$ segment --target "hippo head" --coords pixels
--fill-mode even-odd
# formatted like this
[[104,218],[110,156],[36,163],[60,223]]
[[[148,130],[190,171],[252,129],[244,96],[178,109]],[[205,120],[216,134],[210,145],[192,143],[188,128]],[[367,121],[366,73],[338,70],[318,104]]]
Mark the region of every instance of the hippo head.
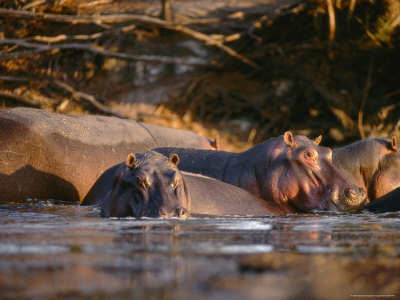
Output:
[[106,197],[102,210],[102,215],[107,216],[122,217],[133,216],[137,218],[144,217],[180,217],[182,218],[190,216],[187,210],[187,201],[181,174],[177,168],[179,157],[174,153],[168,158],[156,152],[150,151],[143,154],[129,154],[126,160],[115,173],[111,190]]
[[[260,188],[263,199],[271,199],[281,207],[285,212],[293,212],[300,211],[307,212],[321,210],[346,211],[352,211],[360,209],[366,200],[366,194],[364,190],[355,186],[346,179],[332,163],[332,152],[330,148],[318,146],[322,137],[320,136],[313,141],[304,136],[298,135],[294,136],[288,131],[282,136],[278,138],[272,150],[268,154],[269,160],[266,172],[266,176],[263,182],[264,186]],[[260,177],[260,173],[256,175]]]
[[376,158],[378,159],[376,172],[372,175],[371,182],[368,192],[370,199],[374,199],[378,198],[395,189],[400,186],[400,152],[398,146],[397,141],[395,136],[393,136],[390,141],[381,139],[374,139],[375,143],[372,143],[369,153],[374,153]]

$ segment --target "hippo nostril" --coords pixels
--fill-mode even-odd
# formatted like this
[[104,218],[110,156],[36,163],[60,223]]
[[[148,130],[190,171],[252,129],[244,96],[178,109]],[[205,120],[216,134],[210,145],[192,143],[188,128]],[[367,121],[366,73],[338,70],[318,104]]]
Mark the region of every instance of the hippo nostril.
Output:
[[184,217],[185,215],[185,210],[181,208],[177,208],[176,211],[176,215],[179,217]]
[[348,198],[352,198],[356,197],[356,193],[353,189],[349,188],[344,190],[344,195]]
[[159,217],[166,218],[167,216],[165,212],[161,209],[159,211]]

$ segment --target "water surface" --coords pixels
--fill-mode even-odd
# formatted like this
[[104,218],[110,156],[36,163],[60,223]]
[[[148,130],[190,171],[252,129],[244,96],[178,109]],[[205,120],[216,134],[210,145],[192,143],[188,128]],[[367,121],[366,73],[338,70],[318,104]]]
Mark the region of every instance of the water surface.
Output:
[[259,218],[195,216],[187,220],[173,219],[107,219],[99,217],[99,210],[94,207],[83,207],[52,201],[31,201],[21,203],[0,203],[0,299],[191,299],[338,299],[368,297],[400,298],[400,214],[310,214]]

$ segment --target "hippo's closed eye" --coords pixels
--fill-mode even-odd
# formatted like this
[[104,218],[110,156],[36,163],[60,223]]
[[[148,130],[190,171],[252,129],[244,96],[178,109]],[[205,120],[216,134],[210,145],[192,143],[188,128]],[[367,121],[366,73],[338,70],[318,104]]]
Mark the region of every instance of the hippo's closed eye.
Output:
[[175,190],[178,186],[179,183],[178,178],[177,176],[174,176],[173,181],[171,183],[171,187]]
[[148,188],[146,187],[150,186],[150,183],[147,177],[142,178],[144,177],[137,176],[135,179],[135,183],[136,187],[140,189],[141,188]]

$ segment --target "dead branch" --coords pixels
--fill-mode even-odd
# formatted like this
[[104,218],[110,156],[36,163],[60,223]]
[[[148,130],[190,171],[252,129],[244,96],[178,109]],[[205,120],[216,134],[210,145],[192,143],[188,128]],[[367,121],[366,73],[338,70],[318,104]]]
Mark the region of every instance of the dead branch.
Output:
[[193,57],[185,58],[171,57],[152,55],[133,55],[124,53],[107,51],[96,48],[90,45],[76,43],[55,45],[46,45],[31,43],[22,40],[14,39],[0,39],[0,44],[13,44],[28,48],[35,48],[35,50],[7,53],[0,56],[0,61],[35,55],[52,51],[53,52],[57,52],[61,50],[76,50],[92,52],[92,53],[104,56],[137,61],[143,61],[155,63],[165,63],[182,65],[201,66],[210,66],[210,64],[202,59]]
[[[107,115],[114,116],[121,118],[128,118],[106,107],[96,99],[96,97],[87,93],[77,90],[71,86],[64,82],[60,81],[56,79],[47,79],[44,81],[49,82],[57,87],[62,89],[70,93],[72,98],[78,101],[85,101],[98,110]],[[54,99],[37,95],[32,95],[31,99],[5,91],[0,91],[0,96],[6,97],[21,102],[28,104],[32,106],[39,107],[43,104],[49,105],[57,101]],[[32,80],[28,78],[21,77],[5,76],[0,76],[0,81],[25,82],[42,82],[40,81]],[[101,101],[106,102],[106,99]]]
[[365,107],[368,97],[368,95],[370,90],[372,73],[373,69],[374,59],[372,58],[369,65],[367,78],[366,79],[365,87],[363,92],[363,96],[361,102],[360,108],[358,114],[358,127],[361,138],[363,139],[366,137],[363,125],[363,116]]
[[71,86],[64,82],[55,79],[51,82],[58,87],[63,89],[71,93],[71,97],[78,101],[83,100],[87,102],[95,108],[103,113],[107,115],[113,116],[126,119],[127,117],[116,112],[106,107],[99,102],[94,96],[77,90]]
[[327,2],[328,13],[329,19],[329,45],[328,54],[331,59],[333,55],[332,51],[333,45],[333,43],[335,38],[336,26],[335,13],[334,9],[333,0],[326,0]]
[[173,26],[167,28],[169,28],[183,33],[203,42],[207,45],[210,45],[215,46],[219,48],[242,62],[256,69],[260,69],[260,68],[257,64],[233,50],[233,49],[214,39],[207,35],[189,28],[184,26],[179,25],[175,25]]
[[162,11],[161,12],[161,18],[162,18],[167,21],[172,22],[170,21],[174,21],[174,0],[161,0]]
[[93,106],[100,111],[104,113],[122,118],[127,118],[109,109],[104,106],[99,102],[97,100],[94,96],[77,90],[71,86],[64,82],[55,79],[51,82],[58,87],[63,89],[71,93],[71,97],[78,101],[80,100],[84,100],[89,103]]
[[356,130],[356,124],[352,119],[346,112],[341,109],[338,108],[338,104],[342,101],[341,100],[338,96],[338,95],[327,89],[322,85],[318,83],[314,83],[314,88],[321,96],[324,100],[328,106],[330,110],[340,123],[342,127],[351,132],[355,132]]
[[50,21],[55,22],[78,24],[102,24],[100,23],[112,24],[130,22],[136,22],[147,23],[162,26],[169,26],[174,24],[185,25],[208,24],[221,22],[221,20],[216,18],[208,19],[198,19],[187,20],[181,23],[173,23],[154,17],[144,15],[128,14],[99,15],[72,15],[50,14],[44,13],[46,14],[35,13],[27,11],[7,9],[0,9],[0,16],[11,18],[19,18]]
[[132,31],[137,28],[135,24],[131,25],[104,31],[105,32],[99,32],[94,34],[86,35],[71,35],[69,36],[64,34],[52,37],[46,36],[35,36],[22,39],[22,41],[34,41],[41,42],[49,44],[56,43],[64,41],[78,40],[82,40],[84,41],[97,39],[108,35],[117,33],[118,32],[122,32],[126,33]]
[[[144,15],[125,14],[113,15],[87,16],[89,15],[74,16],[49,14],[41,14],[16,10],[0,9],[0,16],[19,18],[27,18],[51,21],[64,22],[75,24],[82,23],[86,24],[89,23],[93,23],[97,24],[106,23],[137,22],[147,23],[183,33],[191,37],[201,41],[209,45],[216,46],[230,55],[244,63],[256,69],[260,69],[260,67],[252,61],[241,55],[231,48],[205,34],[189,28],[178,23],[169,22],[162,19]],[[144,58],[140,59],[146,61],[148,59]],[[139,60],[136,58],[129,58],[135,60]],[[127,56],[123,59],[129,59]],[[154,55],[151,60],[153,61]],[[162,60],[157,62],[163,62]]]
[[17,82],[28,82],[31,81],[27,78],[22,77],[6,76],[0,76],[0,81],[4,81]]
[[36,107],[40,107],[40,103],[36,101],[23,96],[14,94],[9,92],[5,90],[0,90],[0,97],[8,98],[18,102],[24,103],[30,105],[28,106]]

